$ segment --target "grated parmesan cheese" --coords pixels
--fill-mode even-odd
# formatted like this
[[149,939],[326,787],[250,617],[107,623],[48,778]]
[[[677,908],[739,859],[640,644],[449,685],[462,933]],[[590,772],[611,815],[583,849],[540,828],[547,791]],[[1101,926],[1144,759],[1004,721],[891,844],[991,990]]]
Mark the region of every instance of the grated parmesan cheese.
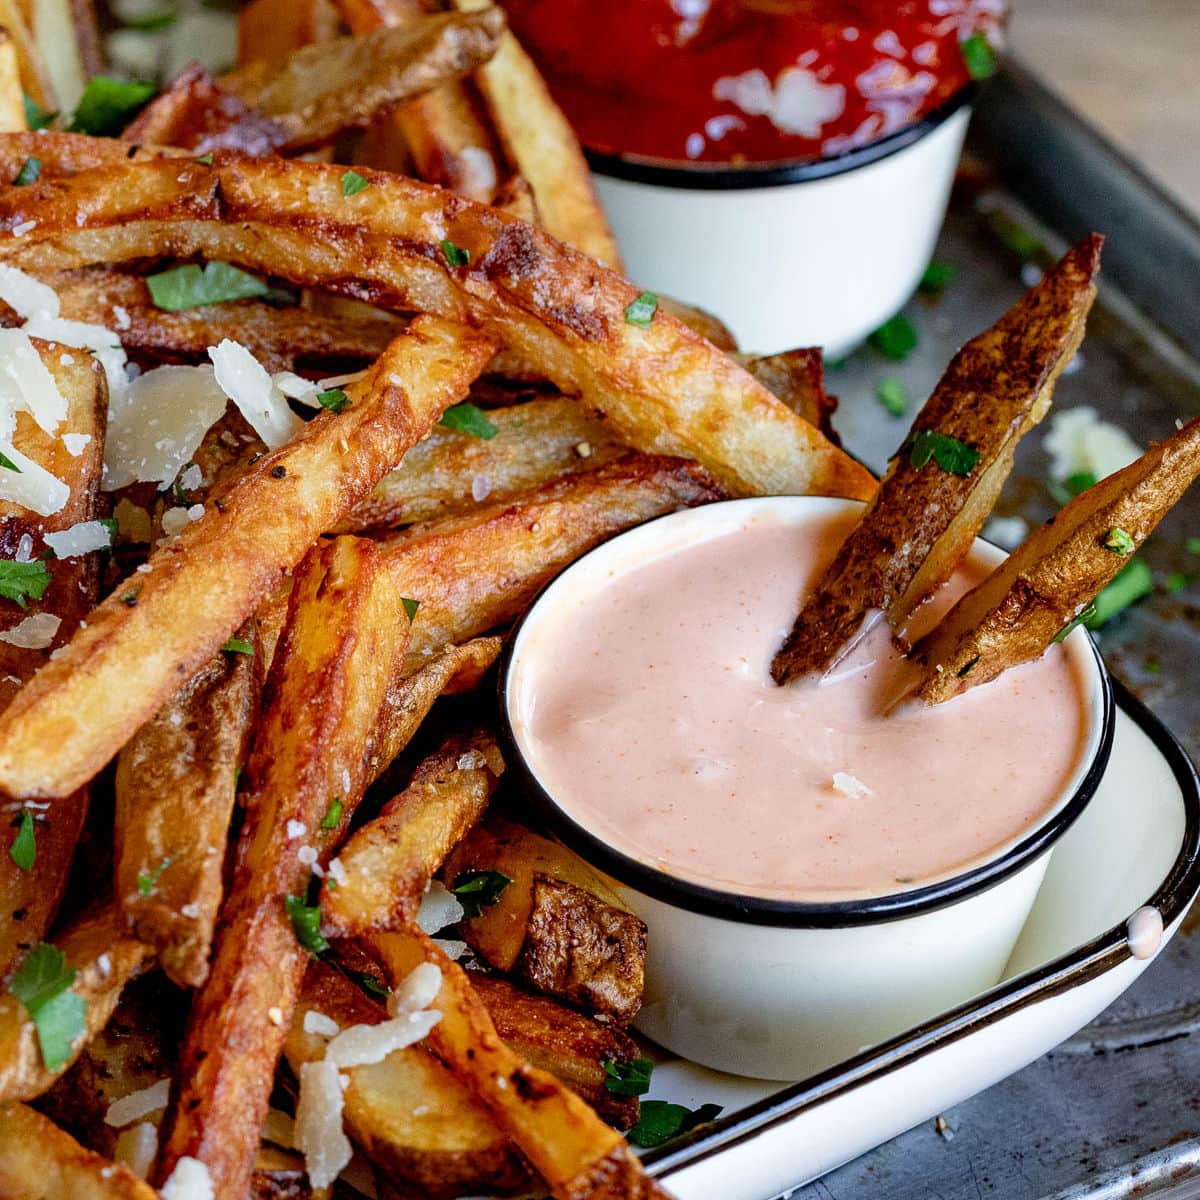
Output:
[[417,917],[417,923],[424,932],[431,935],[462,920],[465,910],[456,897],[439,881],[434,880],[423,898]]
[[110,547],[112,539],[109,527],[99,520],[80,522],[63,531],[44,534],[44,541],[59,559],[74,557]]
[[442,985],[442,972],[435,963],[425,962],[418,965],[393,992],[388,999],[388,1009],[392,1017],[415,1013],[428,1008],[435,1000]]
[[832,777],[832,786],[834,790],[852,799],[864,799],[872,795],[871,789],[855,776],[849,773],[840,771],[834,773]]
[[143,1122],[131,1128],[122,1131],[117,1138],[114,1150],[114,1159],[128,1166],[139,1178],[146,1179],[157,1153],[158,1141],[158,1131],[155,1125],[149,1122]]
[[0,640],[19,648],[30,649],[45,649],[51,645],[61,623],[61,619],[49,613],[39,612],[27,617],[14,627],[0,632]]
[[305,427],[304,423],[290,409],[283,393],[274,383],[270,375],[246,347],[230,339],[224,339],[218,346],[209,348],[208,353],[213,365],[217,384],[237,406],[250,425],[270,449],[279,448]]
[[163,1078],[155,1083],[112,1102],[107,1111],[104,1118],[106,1125],[118,1128],[124,1127],[141,1118],[166,1107],[169,1098],[170,1078]]
[[70,494],[68,486],[30,458],[20,452],[9,442],[0,441],[0,450],[18,469],[14,471],[0,468],[0,500],[6,500],[30,509],[38,515],[49,516],[60,511],[68,501]]
[[341,1032],[340,1027],[333,1019],[315,1009],[311,1009],[305,1012],[303,1023],[304,1033],[329,1037],[335,1037]]
[[79,433],[64,433],[61,439],[68,452],[73,457],[79,457],[92,440],[91,435]]
[[177,506],[165,510],[162,515],[161,522],[164,534],[168,537],[176,537],[191,521],[185,508]]
[[53,436],[67,414],[67,402],[59,390],[52,374],[33,343],[26,329],[0,329],[0,387],[9,406],[28,412],[43,431]]
[[303,1153],[310,1184],[315,1188],[329,1187],[351,1160],[352,1147],[342,1128],[342,1115],[344,1100],[337,1064],[327,1059],[302,1064],[299,1073],[299,1095],[296,1111],[294,1138],[295,1147]]
[[394,1051],[406,1048],[421,1041],[441,1019],[441,1013],[435,1010],[408,1012],[400,1016],[374,1024],[361,1024],[347,1027],[329,1042],[324,1061],[342,1069],[379,1063]]
[[60,301],[56,292],[46,284],[32,276],[8,265],[0,264],[0,300],[13,309],[16,314],[25,321],[35,316],[58,317],[60,310]]
[[1061,482],[1076,474],[1091,473],[1099,480],[1129,465],[1141,455],[1141,449],[1123,429],[1099,418],[1095,409],[1089,406],[1080,406],[1055,414],[1042,444],[1052,458],[1050,473],[1052,479]]
[[161,1200],[214,1200],[214,1188],[207,1166],[193,1157],[183,1156],[178,1161],[170,1177],[159,1190]]

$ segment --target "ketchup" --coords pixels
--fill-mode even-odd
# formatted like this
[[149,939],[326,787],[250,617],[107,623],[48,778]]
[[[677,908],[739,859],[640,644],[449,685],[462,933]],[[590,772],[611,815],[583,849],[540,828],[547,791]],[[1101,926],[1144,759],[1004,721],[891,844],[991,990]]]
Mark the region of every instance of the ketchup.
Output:
[[761,163],[822,158],[865,145],[911,124],[943,104],[989,64],[990,49],[999,45],[1007,0],[587,0],[502,0],[512,28],[536,61],[584,145],[592,151],[679,162]]

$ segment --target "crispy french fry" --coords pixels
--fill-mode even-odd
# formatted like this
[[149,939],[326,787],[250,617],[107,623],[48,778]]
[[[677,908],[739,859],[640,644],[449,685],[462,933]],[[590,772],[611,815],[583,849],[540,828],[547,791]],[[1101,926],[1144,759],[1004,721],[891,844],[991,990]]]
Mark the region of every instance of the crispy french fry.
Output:
[[[98,492],[101,475],[106,404],[105,378],[91,355],[35,341],[35,346],[67,404],[67,414],[59,433],[76,433],[90,439],[78,457],[70,455],[60,437],[47,435],[26,412],[19,413],[13,440],[14,447],[62,481],[70,491],[66,503],[58,512],[44,518],[21,506],[0,501],[0,557],[16,559],[24,541],[27,556],[37,562],[46,551],[45,534],[59,532],[100,515]],[[22,949],[40,940],[50,926],[62,896],[74,851],[88,808],[88,789],[82,786],[50,811],[44,806],[29,806],[36,850],[31,867],[18,866],[9,852],[18,829],[11,829],[0,854],[0,910],[9,917],[0,923],[0,973],[6,972]],[[41,600],[27,599],[23,609],[6,600],[0,623],[7,629],[40,611],[60,619],[51,647],[63,646],[96,602],[98,583],[97,554],[91,553],[46,563],[50,584]],[[26,649],[0,641],[0,709],[8,705],[23,683],[46,661],[47,650]],[[15,824],[26,805],[4,804],[5,825]]]
[[[393,1182],[437,1196],[515,1189],[530,1182],[529,1171],[507,1138],[467,1088],[422,1045],[393,1052],[381,1063],[347,1069],[344,1117],[348,1133],[371,1161],[377,1164]],[[325,1038],[304,1031],[304,1015],[315,1010],[345,1028],[357,1024],[374,1024],[386,1018],[386,1011],[339,972],[320,964],[311,965],[283,1052],[293,1070],[325,1055]]]
[[479,508],[480,502],[497,503],[581,469],[599,467],[628,452],[606,421],[571,399],[559,396],[488,411],[487,416],[498,432],[487,440],[440,426],[409,452],[401,466],[385,477],[371,495],[350,514],[340,527],[345,530],[390,527],[468,513]]
[[739,347],[733,334],[719,318],[703,309],[665,295],[659,294],[659,306],[719,349],[732,355],[737,354]]
[[491,1112],[499,1127],[513,1140],[559,1200],[665,1198],[668,1194],[644,1173],[622,1136],[603,1122],[584,1101],[550,1075],[526,1063],[501,1041],[484,1005],[474,993],[463,970],[445,956],[431,939],[415,930],[372,935],[370,942],[395,986],[423,961],[433,962],[442,971],[442,985],[433,1006],[444,1015],[426,1041]]
[[960,600],[931,632],[914,646],[912,655],[925,668],[916,696],[926,704],[937,704],[997,677],[1003,670],[1040,657],[1057,635],[1080,615],[1200,475],[1200,422],[1198,418],[1125,468],[1078,495],[1051,520],[1033,533],[995,572]]
[[[475,72],[475,79],[500,143],[512,167],[530,183],[542,222],[550,235],[619,271],[623,269],[620,252],[592,184],[590,170],[574,132],[529,56],[510,32],[504,32],[494,57]],[[492,6],[489,0],[456,0],[459,11],[487,12]]]
[[121,1164],[111,1162],[81,1145],[39,1113],[21,1103],[0,1104],[0,1194],[22,1200],[117,1200],[157,1200],[158,1193]]
[[448,853],[481,817],[505,767],[494,738],[477,732],[469,737],[452,737],[419,765],[406,789],[383,806],[378,815],[353,834],[337,854],[347,878],[343,883],[323,889],[322,920],[338,936],[355,936],[415,920],[423,892]]
[[[155,1176],[165,1180],[182,1156],[197,1158],[207,1166],[218,1200],[237,1200],[245,1194],[271,1090],[273,1073],[312,947],[302,946],[284,901],[288,894],[303,903],[315,860],[325,856],[347,824],[368,782],[367,763],[378,710],[407,645],[408,627],[398,590],[378,551],[368,541],[343,537],[314,548],[295,577],[287,624],[268,677],[264,710],[247,770],[252,793],[238,847],[236,879],[218,931],[211,973],[195,1000],[180,1063],[178,1092],[169,1109]],[[307,862],[302,846],[314,851]]]
[[33,1099],[48,1090],[93,1035],[104,1027],[118,1000],[124,984],[149,961],[151,949],[125,934],[123,921],[109,908],[96,915],[81,920],[56,939],[56,946],[78,973],[71,989],[86,1001],[85,1033],[74,1046],[71,1060],[55,1071],[45,1068],[35,1025],[18,999],[7,991],[0,995],[0,1101]]
[[[1057,378],[1079,346],[1094,296],[1102,238],[1094,234],[1079,243],[993,327],[973,339],[955,355],[863,515],[814,589],[806,596],[796,622],[772,663],[772,675],[780,685],[800,675],[824,671],[838,660],[859,635],[871,613],[882,613],[892,627],[900,630],[917,604],[948,578],[984,524],[1010,472],[1017,442],[1048,410]],[[951,439],[976,457],[970,464],[952,471],[918,452],[920,438]]]
[[[0,192],[0,260],[38,272],[165,253],[207,255],[390,307],[436,313],[453,320],[469,316],[538,366],[565,392],[578,393],[608,416],[624,438],[643,451],[684,456],[699,462],[733,495],[800,492],[868,497],[876,488],[870,474],[702,338],[662,311],[644,327],[625,318],[640,293],[635,286],[515,219],[426,185],[361,168],[370,185],[348,201],[342,193],[343,168],[323,164],[240,157],[218,151],[212,166],[149,161]],[[469,255],[469,266],[450,267],[443,242]],[[9,137],[0,134],[0,163],[10,158]]]
[[827,395],[824,386],[822,353],[820,347],[795,349],[768,356],[740,356],[739,360],[756,379],[806,421],[820,429],[834,444],[841,444],[832,428],[831,417],[837,406],[837,398]]
[[[122,585],[95,611],[59,657],[44,666],[0,717],[0,787],[13,796],[62,796],[89,779],[201,664],[214,654],[322,532],[337,523],[430,428],[446,405],[460,398],[492,352],[493,342],[441,320],[417,319],[360,381],[345,387],[351,404],[343,413],[320,413],[296,439],[255,463],[207,514],[149,557],[149,571]],[[47,743],[60,748],[51,762],[39,751]]]
[[645,924],[623,906],[600,876],[569,850],[514,823],[494,817],[465,836],[448,857],[441,874],[450,888],[467,871],[496,871],[511,881],[479,916],[461,921],[462,936],[484,960],[501,971],[514,972],[536,989],[626,1024],[634,1018],[641,1004],[647,943]]
[[154,946],[167,975],[180,985],[199,987],[208,975],[209,955],[223,888],[224,854],[237,784],[259,692],[261,668],[255,657],[260,647],[252,624],[239,632],[239,641],[250,648],[250,653],[223,651],[205,665],[149,722],[142,726],[118,756],[116,781],[115,852],[116,898],[132,934]]
[[719,496],[699,468],[679,460],[630,455],[599,469],[564,478],[499,504],[481,506],[473,513],[416,526],[383,541],[404,594],[419,601],[408,669],[418,668],[430,652],[501,627],[515,619],[550,578],[587,549],[616,532],[667,512],[706,503]]
[[286,59],[289,54],[303,46],[328,41],[338,33],[338,13],[329,0],[252,0],[238,9],[238,62],[243,65],[253,62],[276,63]]
[[0,133],[20,132],[27,129],[27,125],[17,48],[12,36],[6,29],[0,26]]
[[87,78],[99,68],[97,53],[99,35],[95,12],[90,0],[21,0],[24,6],[31,36],[59,105],[64,112],[73,111],[83,93]]
[[125,142],[79,134],[42,130],[37,132],[5,133],[0,139],[0,153],[3,163],[0,178],[13,179],[27,158],[37,156],[42,163],[41,178],[63,177],[104,166],[117,166],[127,161],[142,162],[171,157],[191,157],[191,152],[167,147],[132,146]]
[[33,36],[28,19],[18,0],[0,0],[0,26],[7,31],[17,51],[19,76],[22,90],[45,111],[58,111],[59,102],[50,73]]

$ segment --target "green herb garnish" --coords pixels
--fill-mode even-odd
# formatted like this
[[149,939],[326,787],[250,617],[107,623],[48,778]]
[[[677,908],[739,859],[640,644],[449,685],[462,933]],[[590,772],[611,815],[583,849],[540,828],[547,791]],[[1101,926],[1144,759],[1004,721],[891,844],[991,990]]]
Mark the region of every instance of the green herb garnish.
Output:
[[321,830],[335,830],[341,822],[344,811],[344,804],[340,798],[335,798],[330,804],[320,823]]
[[995,52],[984,34],[977,33],[959,43],[964,63],[971,78],[975,80],[982,80],[988,78],[996,73],[998,66]]
[[76,979],[77,971],[68,964],[64,955],[54,947],[40,942],[28,954],[12,978],[9,990],[24,1006],[34,1021],[44,1064],[49,1071],[58,1071],[69,1060],[72,1043],[85,1032],[86,1003],[83,998],[69,990]]
[[683,1106],[662,1101],[642,1101],[640,1119],[627,1136],[630,1143],[643,1148],[656,1148],[704,1123],[714,1120],[722,1112],[722,1107],[714,1104],[705,1104],[692,1111]]
[[369,994],[377,998],[385,1000],[390,995],[391,990],[382,980],[366,972],[347,971],[348,976]]
[[316,398],[319,404],[324,408],[333,413],[342,413],[351,403],[345,391],[340,388],[330,388],[317,393]]
[[22,473],[21,468],[14,463],[10,458],[2,453],[0,453],[0,468],[9,470],[15,473]]
[[32,870],[36,862],[36,841],[33,816],[28,808],[22,810],[16,835],[10,848],[10,858],[19,869],[27,872]]
[[173,26],[177,19],[177,14],[170,12],[164,12],[141,17],[122,20],[123,27],[141,32],[152,33],[161,32]]
[[1190,537],[1186,539],[1185,547],[1188,553],[1196,556],[1200,556],[1200,537]]
[[248,640],[236,637],[231,637],[221,646],[222,651],[226,652],[253,656],[255,652],[253,644]]
[[270,289],[262,280],[229,264],[221,262],[209,262],[202,268],[195,264],[180,266],[145,277],[155,306],[166,311],[179,311],[237,300],[266,295]]
[[27,186],[37,181],[40,175],[42,167],[42,161],[35,157],[28,157],[23,163],[13,182],[14,186]]
[[212,151],[196,157],[194,161],[202,165],[212,165],[213,161],[213,155]]
[[869,341],[884,356],[894,361],[904,361],[918,344],[919,339],[913,324],[902,314],[896,314],[870,334]]
[[642,328],[649,327],[657,310],[659,301],[657,294],[649,291],[643,291],[635,300],[624,309],[624,319],[626,323]]
[[51,580],[50,572],[43,561],[25,562],[17,562],[13,560],[0,560],[0,597],[14,601],[22,608],[26,608],[27,597],[36,601],[41,600]]
[[171,862],[171,858],[167,857],[156,867],[148,873],[140,872],[137,877],[137,885],[139,896],[148,897],[153,893],[159,879]]
[[933,260],[927,266],[918,285],[919,290],[926,294],[940,294],[957,276],[957,268],[949,263]]
[[68,131],[99,136],[114,136],[121,133],[134,116],[152,99],[158,89],[153,83],[142,81],[123,81],[107,76],[95,76],[88,83],[75,111]]
[[1115,616],[1153,591],[1153,576],[1150,568],[1141,559],[1131,558],[1118,574],[1096,597],[1092,605],[1090,615],[1085,613],[1083,623],[1090,629],[1098,629]]
[[1149,655],[1144,659],[1143,668],[1148,674],[1160,674],[1162,670],[1162,664],[1160,658],[1156,655]]
[[444,255],[449,265],[456,267],[467,266],[470,262],[470,251],[456,245],[448,239],[443,239],[440,244]]
[[507,886],[512,882],[510,878],[497,871],[484,870],[462,872],[455,878],[453,891],[464,909],[464,917],[468,919],[477,918],[482,914],[482,910],[495,904]]
[[914,432],[909,441],[910,463],[918,471],[933,459],[943,471],[963,477],[968,476],[980,460],[980,452],[974,447],[954,437],[935,430],[922,429]]
[[1084,610],[1075,619],[1071,621],[1051,639],[1055,643],[1062,643],[1073,630],[1080,625],[1087,625],[1094,617],[1096,609],[1094,603],[1086,606]]
[[285,906],[298,942],[303,947],[315,955],[320,955],[329,949],[329,941],[320,933],[321,917],[321,910],[319,902],[319,883],[314,875],[310,880],[306,896],[300,897],[289,893],[285,898]]
[[415,618],[415,616],[420,606],[420,600],[404,597],[401,601],[404,612],[411,623]]
[[490,421],[478,407],[469,402],[462,402],[446,409],[439,423],[443,426],[485,440],[489,440],[498,434],[498,427]]
[[353,170],[348,170],[342,175],[341,186],[343,196],[349,197],[357,194],[369,187],[369,181]]
[[876,398],[884,409],[893,417],[902,417],[908,410],[908,393],[902,381],[893,377],[889,377],[880,381],[876,390]]
[[631,1097],[643,1095],[649,1090],[654,1063],[645,1057],[623,1062],[612,1060],[602,1060],[601,1065],[605,1073],[605,1089],[615,1095]]
[[1195,573],[1191,573],[1179,571],[1170,571],[1164,581],[1164,590],[1169,594],[1175,594],[1187,588],[1196,576]]
[[59,113],[44,110],[27,94],[23,94],[23,100],[27,125],[31,131],[36,131],[47,127],[57,119]]
[[1126,531],[1118,527],[1112,527],[1105,536],[1102,543],[1105,549],[1122,557],[1127,557],[1136,550],[1136,544],[1132,536]]

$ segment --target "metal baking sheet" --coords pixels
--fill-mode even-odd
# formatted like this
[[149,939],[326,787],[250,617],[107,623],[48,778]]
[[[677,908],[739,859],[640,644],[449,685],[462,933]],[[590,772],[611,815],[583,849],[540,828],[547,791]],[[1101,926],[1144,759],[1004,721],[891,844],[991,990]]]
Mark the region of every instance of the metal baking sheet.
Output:
[[[1058,383],[1055,412],[1088,404],[1143,444],[1171,433],[1177,424],[1200,413],[1200,226],[1019,65],[1013,64],[985,90],[975,117],[969,161],[935,256],[957,268],[956,278],[939,298],[916,297],[905,310],[920,334],[919,346],[905,363],[890,362],[868,346],[828,371],[828,387],[842,400],[836,423],[848,447],[878,470],[903,439],[908,419],[890,417],[874,397],[882,378],[901,378],[918,407],[957,346],[996,319],[1036,277],[1037,263],[1049,261],[1089,228],[1108,234],[1100,295],[1076,369]],[[1116,1005],[1057,1050],[1005,1082],[793,1194],[794,1200],[858,1200],[864,1198],[959,1200],[1081,1200],[1085,1197],[1200,1197],[1200,954],[1200,923],[1194,914],[1166,953]],[[1107,663],[1171,728],[1195,761],[1200,761],[1200,557],[1188,552],[1186,540],[1200,536],[1200,490],[1193,490],[1143,551],[1158,581],[1155,593],[1099,634]],[[1040,522],[1057,507],[1044,484],[1050,460],[1040,443],[1045,426],[1026,440],[998,511]],[[1033,235],[1045,251],[1031,258],[1012,249],[1016,230]],[[1179,592],[1165,587],[1173,571],[1197,577]]]

